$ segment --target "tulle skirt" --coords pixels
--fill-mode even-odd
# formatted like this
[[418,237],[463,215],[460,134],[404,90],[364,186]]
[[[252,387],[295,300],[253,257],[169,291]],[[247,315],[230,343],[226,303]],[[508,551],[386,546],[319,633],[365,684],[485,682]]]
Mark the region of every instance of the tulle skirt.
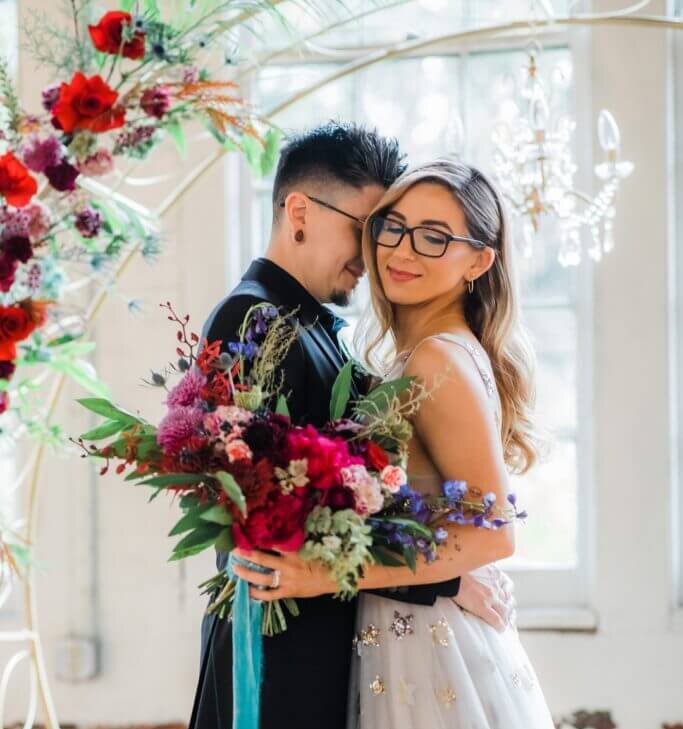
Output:
[[348,729],[554,729],[554,724],[536,675],[514,627],[510,626],[500,633],[480,619],[465,611],[448,598],[438,598],[433,606],[414,605],[362,593],[359,604],[351,681]]

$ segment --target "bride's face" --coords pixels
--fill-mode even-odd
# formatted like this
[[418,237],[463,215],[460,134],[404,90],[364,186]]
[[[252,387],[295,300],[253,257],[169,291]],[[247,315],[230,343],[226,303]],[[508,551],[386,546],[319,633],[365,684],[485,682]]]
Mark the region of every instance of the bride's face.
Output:
[[[466,225],[464,212],[452,193],[441,185],[425,182],[412,187],[384,213],[385,223],[382,231],[373,237],[378,272],[385,296],[392,303],[402,305],[414,305],[440,298],[458,300],[465,290],[467,283],[465,276],[472,278],[482,270],[481,257],[488,249],[481,251],[464,242],[452,241],[445,244],[444,234],[471,237]],[[435,257],[424,256],[412,249],[410,237],[407,231],[397,247],[388,247],[378,244],[377,240],[387,243],[395,242],[403,225],[409,228],[421,225],[425,228],[414,233],[416,248]]]

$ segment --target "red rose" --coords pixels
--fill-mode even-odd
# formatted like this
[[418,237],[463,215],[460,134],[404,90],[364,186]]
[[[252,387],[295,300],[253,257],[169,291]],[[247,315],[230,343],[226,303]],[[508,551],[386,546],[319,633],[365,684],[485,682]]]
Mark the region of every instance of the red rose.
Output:
[[114,106],[118,98],[118,94],[98,75],[87,78],[80,71],[75,73],[70,84],[62,83],[60,89],[59,97],[53,109],[53,117],[65,132],[70,133],[77,129],[84,129],[97,133],[123,126],[125,121],[125,108]]
[[0,340],[0,360],[5,361],[10,361],[16,359],[17,354],[16,347],[16,343],[12,341],[4,341]]
[[27,168],[9,151],[0,157],[0,195],[4,197],[8,204],[18,208],[27,205],[37,190],[36,180],[31,176]]
[[287,552],[296,552],[301,548],[305,540],[304,524],[308,515],[307,501],[294,493],[287,495],[278,490],[271,493],[265,505],[250,512],[245,523],[233,522],[232,533],[236,546],[243,549],[276,549]]
[[[15,343],[26,339],[36,327],[29,313],[23,308],[19,306],[14,306],[8,307],[0,306],[0,344],[8,343]],[[5,357],[0,354],[0,359],[10,359]]]
[[145,35],[140,31],[135,32],[133,38],[122,44],[123,27],[132,25],[132,17],[129,13],[122,11],[109,11],[103,16],[97,25],[89,25],[88,28],[92,42],[96,49],[102,52],[116,55],[120,54],[128,58],[136,60],[144,57],[145,51]]
[[388,456],[383,448],[372,441],[369,441],[367,445],[366,454],[366,459],[368,467],[377,471],[380,472],[389,464]]

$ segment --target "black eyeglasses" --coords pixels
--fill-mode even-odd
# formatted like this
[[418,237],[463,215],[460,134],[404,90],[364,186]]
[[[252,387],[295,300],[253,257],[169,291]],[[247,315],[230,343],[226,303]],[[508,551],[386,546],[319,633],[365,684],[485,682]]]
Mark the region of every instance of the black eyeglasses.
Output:
[[472,238],[450,234],[430,227],[422,226],[409,227],[397,220],[384,216],[378,215],[371,218],[370,225],[370,231],[373,241],[379,246],[394,248],[399,246],[405,235],[409,233],[412,250],[419,255],[436,258],[444,256],[450,242],[464,242],[479,250],[488,247],[486,243]]
[[[365,218],[360,218],[342,210],[328,203],[313,196],[308,195],[309,199],[322,206],[346,217],[352,220],[362,228],[365,222]],[[279,208],[285,208],[285,202],[283,201],[279,203]]]

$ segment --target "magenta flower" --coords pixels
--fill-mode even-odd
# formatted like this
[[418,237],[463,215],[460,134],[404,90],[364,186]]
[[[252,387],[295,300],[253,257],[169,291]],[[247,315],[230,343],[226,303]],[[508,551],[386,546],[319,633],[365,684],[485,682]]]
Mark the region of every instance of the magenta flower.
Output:
[[197,368],[191,368],[183,377],[172,389],[167,398],[166,403],[169,407],[186,406],[195,406],[200,396],[201,389],[206,385],[206,376]]
[[178,406],[171,409],[159,424],[156,437],[158,443],[165,452],[175,453],[181,449],[188,439],[195,435],[202,422],[204,413],[200,408],[188,406]]
[[47,168],[59,165],[63,157],[63,149],[61,143],[55,135],[42,140],[36,136],[32,136],[23,150],[23,158],[24,162],[29,169],[38,173],[44,173]]

